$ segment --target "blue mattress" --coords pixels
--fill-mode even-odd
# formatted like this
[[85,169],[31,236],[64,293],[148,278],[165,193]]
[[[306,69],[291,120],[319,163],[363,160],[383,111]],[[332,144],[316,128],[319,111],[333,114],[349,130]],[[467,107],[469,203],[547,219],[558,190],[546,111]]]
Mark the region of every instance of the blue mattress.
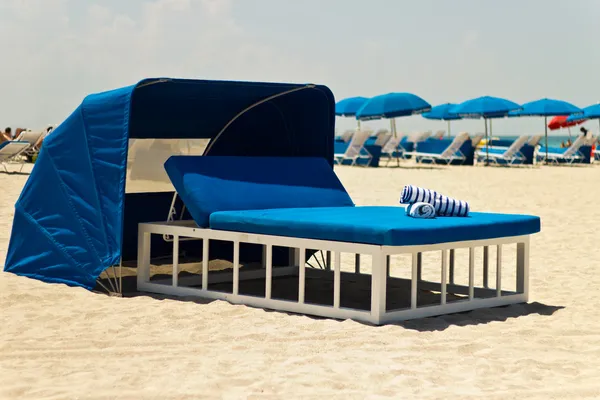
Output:
[[325,159],[317,158],[295,157],[284,158],[280,157],[171,156],[165,164],[165,169],[173,184],[198,226],[209,227],[209,217],[212,213],[222,211],[272,209],[307,207],[354,207],[353,202],[331,167]]
[[415,219],[407,216],[403,207],[368,207],[342,207],[296,208],[240,211],[224,211],[212,213],[210,217],[210,228],[220,230],[272,235],[391,246],[424,245],[459,241],[478,240],[532,234],[540,231],[540,218],[535,216],[487,213],[472,213],[467,218],[451,217],[431,219]]

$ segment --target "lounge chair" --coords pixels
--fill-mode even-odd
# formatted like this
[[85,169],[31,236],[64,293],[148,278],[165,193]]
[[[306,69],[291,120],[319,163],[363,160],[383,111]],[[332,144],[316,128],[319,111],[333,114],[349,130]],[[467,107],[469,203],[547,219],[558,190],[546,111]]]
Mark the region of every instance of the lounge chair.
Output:
[[530,140],[526,143],[530,146],[534,147],[538,146],[540,142],[543,137],[543,135],[534,135],[529,139]]
[[340,137],[341,140],[345,142],[349,142],[353,136],[355,132],[355,130],[345,130]]
[[410,134],[409,134],[407,139],[408,141],[413,143],[416,145],[420,142],[424,141],[431,137],[432,133],[431,131],[426,131],[424,132],[418,132]]
[[25,151],[30,148],[30,144],[28,142],[14,141],[9,141],[0,143],[0,163],[4,167],[5,172],[9,173],[7,166],[7,164],[12,163],[20,164],[19,172],[22,172],[23,167],[25,163],[22,157]]
[[365,166],[369,165],[372,159],[372,155],[364,148],[365,143],[369,138],[372,132],[371,131],[361,130],[354,133],[350,142],[344,153],[339,153],[334,155],[335,162],[338,164],[342,164],[346,161],[350,161],[351,166],[357,165],[359,159],[365,160]]
[[521,152],[522,149],[530,139],[529,136],[524,135],[517,138],[509,147],[491,146],[486,151],[485,147],[477,151],[478,162],[487,159],[495,164],[512,165],[525,162],[526,158]]
[[[529,235],[540,231],[540,219],[535,216],[474,213],[465,218],[416,219],[408,217],[402,207],[382,207],[356,206],[325,159],[297,157],[221,157],[173,156],[165,164],[166,171],[192,219],[187,221],[139,223],[138,228],[138,263],[137,288],[141,291],[180,296],[197,296],[270,309],[342,319],[352,319],[378,324],[524,302],[528,302]],[[173,236],[173,278],[164,280],[150,275],[151,236],[165,234]],[[202,241],[201,274],[179,275],[179,241],[190,237]],[[232,268],[225,271],[209,271],[209,251],[211,240],[232,243]],[[516,284],[502,284],[502,248],[516,243]],[[421,253],[435,251],[441,255],[439,280],[424,280],[421,274],[424,264]],[[390,259],[399,254],[409,255],[413,261],[405,279],[390,275]],[[464,267],[469,280],[459,284],[455,278],[455,257],[459,248],[469,254]],[[250,249],[263,250],[263,266],[240,265],[241,251]],[[324,269],[307,268],[307,259],[318,250],[334,255],[333,262],[327,262]],[[495,285],[488,281],[490,246],[497,246]],[[274,265],[274,250],[284,248],[289,249],[289,263]],[[342,270],[341,253],[355,254],[352,271]],[[483,271],[475,267],[475,250],[478,246],[484,249]],[[434,293],[435,302],[425,304],[422,296],[425,292]],[[326,296],[315,296],[315,285],[326,291]],[[482,273],[483,285],[475,285]],[[284,281],[293,286],[279,286]]]
[[[581,147],[585,146],[590,140],[584,136],[578,136],[576,140],[568,148],[548,147],[548,162],[555,164],[565,163],[568,164],[572,164],[576,162],[584,160],[584,155],[580,151]],[[546,148],[542,146],[539,149],[536,157],[538,162],[544,161],[546,158]]]
[[472,147],[476,148],[483,139],[485,136],[485,134],[481,133],[477,133],[479,134],[475,134],[471,140],[472,144]]
[[456,160],[463,161],[466,159],[465,155],[461,153],[460,148],[470,138],[467,132],[462,132],[454,138],[450,144],[445,149],[441,149],[440,153],[434,152],[425,152],[419,151],[417,146],[417,151],[409,152],[405,154],[415,157],[417,162],[425,161],[432,162],[440,161],[444,162],[448,165]]
[[384,157],[388,159],[387,160],[386,167],[393,158],[399,159],[403,157],[405,151],[406,151],[402,145],[402,141],[407,135],[399,133],[397,136],[390,138],[383,148],[382,148],[380,157]]
[[19,136],[14,140],[22,142],[26,142],[30,144],[29,148],[24,151],[24,155],[31,157],[39,153],[40,149],[39,146],[43,137],[44,137],[45,133],[44,131],[37,132],[29,131],[24,131],[19,134]]
[[375,140],[374,145],[379,146],[383,148],[386,144],[392,137],[393,135],[386,129],[380,129],[376,134],[377,139]]
[[431,136],[431,137],[435,139],[443,139],[446,135],[446,131],[442,130],[440,130]]

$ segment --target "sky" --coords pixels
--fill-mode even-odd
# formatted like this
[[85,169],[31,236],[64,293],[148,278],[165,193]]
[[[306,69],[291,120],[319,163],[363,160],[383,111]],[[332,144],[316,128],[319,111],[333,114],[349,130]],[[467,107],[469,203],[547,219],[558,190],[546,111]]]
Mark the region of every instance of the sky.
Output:
[[[419,95],[433,105],[449,102],[460,102],[483,95],[498,96],[522,103],[545,97],[565,100],[581,107],[600,102],[600,55],[595,46],[600,30],[600,1],[594,0],[452,0],[301,0],[0,0],[0,125],[35,129],[62,122],[81,102],[86,95],[132,84],[146,77],[161,77],[292,82],[326,84],[338,100],[352,96],[371,96],[391,92],[409,92]],[[543,133],[543,120],[539,118],[513,118],[494,121],[494,134]],[[396,120],[399,131],[431,130],[444,129],[446,124],[415,116]],[[453,131],[483,132],[483,121],[453,121]],[[356,122],[348,118],[338,118],[336,124],[338,131],[355,126]],[[375,122],[370,125],[376,129],[386,122]],[[597,131],[597,123],[588,126]]]

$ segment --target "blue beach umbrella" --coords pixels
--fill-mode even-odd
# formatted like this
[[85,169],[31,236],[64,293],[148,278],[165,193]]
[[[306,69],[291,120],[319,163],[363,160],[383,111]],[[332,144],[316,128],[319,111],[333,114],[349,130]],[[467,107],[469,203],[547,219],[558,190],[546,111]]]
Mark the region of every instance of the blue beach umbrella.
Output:
[[583,110],[565,101],[545,98],[542,99],[523,104],[520,110],[509,113],[509,117],[536,116],[544,116],[545,136],[545,140],[546,156],[545,163],[548,159],[548,124],[547,120],[548,116],[567,116],[576,113],[581,113]]
[[365,120],[390,119],[391,129],[394,136],[397,137],[395,118],[419,114],[431,110],[431,105],[419,96],[409,93],[395,92],[376,96],[366,101],[364,105],[359,109],[356,115],[356,120]]
[[[359,97],[352,97],[341,100],[335,104],[335,115],[345,117],[355,117],[357,112],[364,104],[369,98],[357,96]],[[358,127],[360,130],[360,121],[358,121]]]
[[374,120],[384,118],[392,119],[393,118],[418,114],[431,110],[431,105],[419,96],[409,93],[388,93],[371,98],[359,109],[356,115],[357,119],[364,120]]
[[489,165],[488,133],[487,120],[493,118],[501,118],[507,116],[509,112],[517,110],[521,108],[517,103],[501,98],[488,96],[481,97],[466,101],[450,109],[449,111],[464,118],[483,118],[484,120],[486,141],[486,165]]
[[422,114],[423,117],[427,119],[447,121],[448,127],[448,136],[450,136],[451,122],[453,120],[458,120],[462,118],[449,110],[457,106],[453,103],[446,103],[434,107],[429,111]]
[[350,117],[354,117],[359,109],[361,108],[368,99],[369,98],[363,97],[350,97],[352,98],[347,98],[340,101],[336,103],[335,108],[335,113],[337,116]]
[[389,93],[373,97],[366,101],[364,105],[360,108],[356,114],[357,120],[375,120],[385,118],[391,120],[391,126],[393,134],[396,135],[396,130],[394,118],[419,114],[431,110],[431,105],[419,96],[409,93]]
[[599,123],[599,131],[600,129],[600,103],[593,105],[589,106],[582,109],[582,112],[571,114],[567,119],[568,123],[569,122],[579,121],[585,119],[598,119]]

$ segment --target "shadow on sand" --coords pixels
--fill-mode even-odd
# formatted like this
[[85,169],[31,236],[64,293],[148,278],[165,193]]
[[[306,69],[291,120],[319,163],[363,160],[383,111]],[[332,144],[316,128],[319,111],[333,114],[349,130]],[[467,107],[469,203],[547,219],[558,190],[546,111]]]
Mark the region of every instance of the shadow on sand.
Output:
[[[473,326],[495,322],[503,322],[513,318],[525,317],[532,315],[550,316],[566,307],[548,305],[537,302],[532,303],[520,304],[475,310],[465,312],[386,324],[382,326],[396,326],[421,332],[428,332],[443,331],[451,327]],[[123,280],[123,297],[130,298],[143,296],[158,300],[173,300],[191,302],[198,304],[209,304],[216,300],[195,297],[179,297],[142,292],[138,292],[136,288],[136,276],[125,276]],[[328,318],[272,310],[263,310],[269,313],[284,313],[291,316],[298,315],[316,320],[324,320]],[[359,322],[363,325],[377,327],[371,324]],[[103,284],[109,284],[104,280]]]

